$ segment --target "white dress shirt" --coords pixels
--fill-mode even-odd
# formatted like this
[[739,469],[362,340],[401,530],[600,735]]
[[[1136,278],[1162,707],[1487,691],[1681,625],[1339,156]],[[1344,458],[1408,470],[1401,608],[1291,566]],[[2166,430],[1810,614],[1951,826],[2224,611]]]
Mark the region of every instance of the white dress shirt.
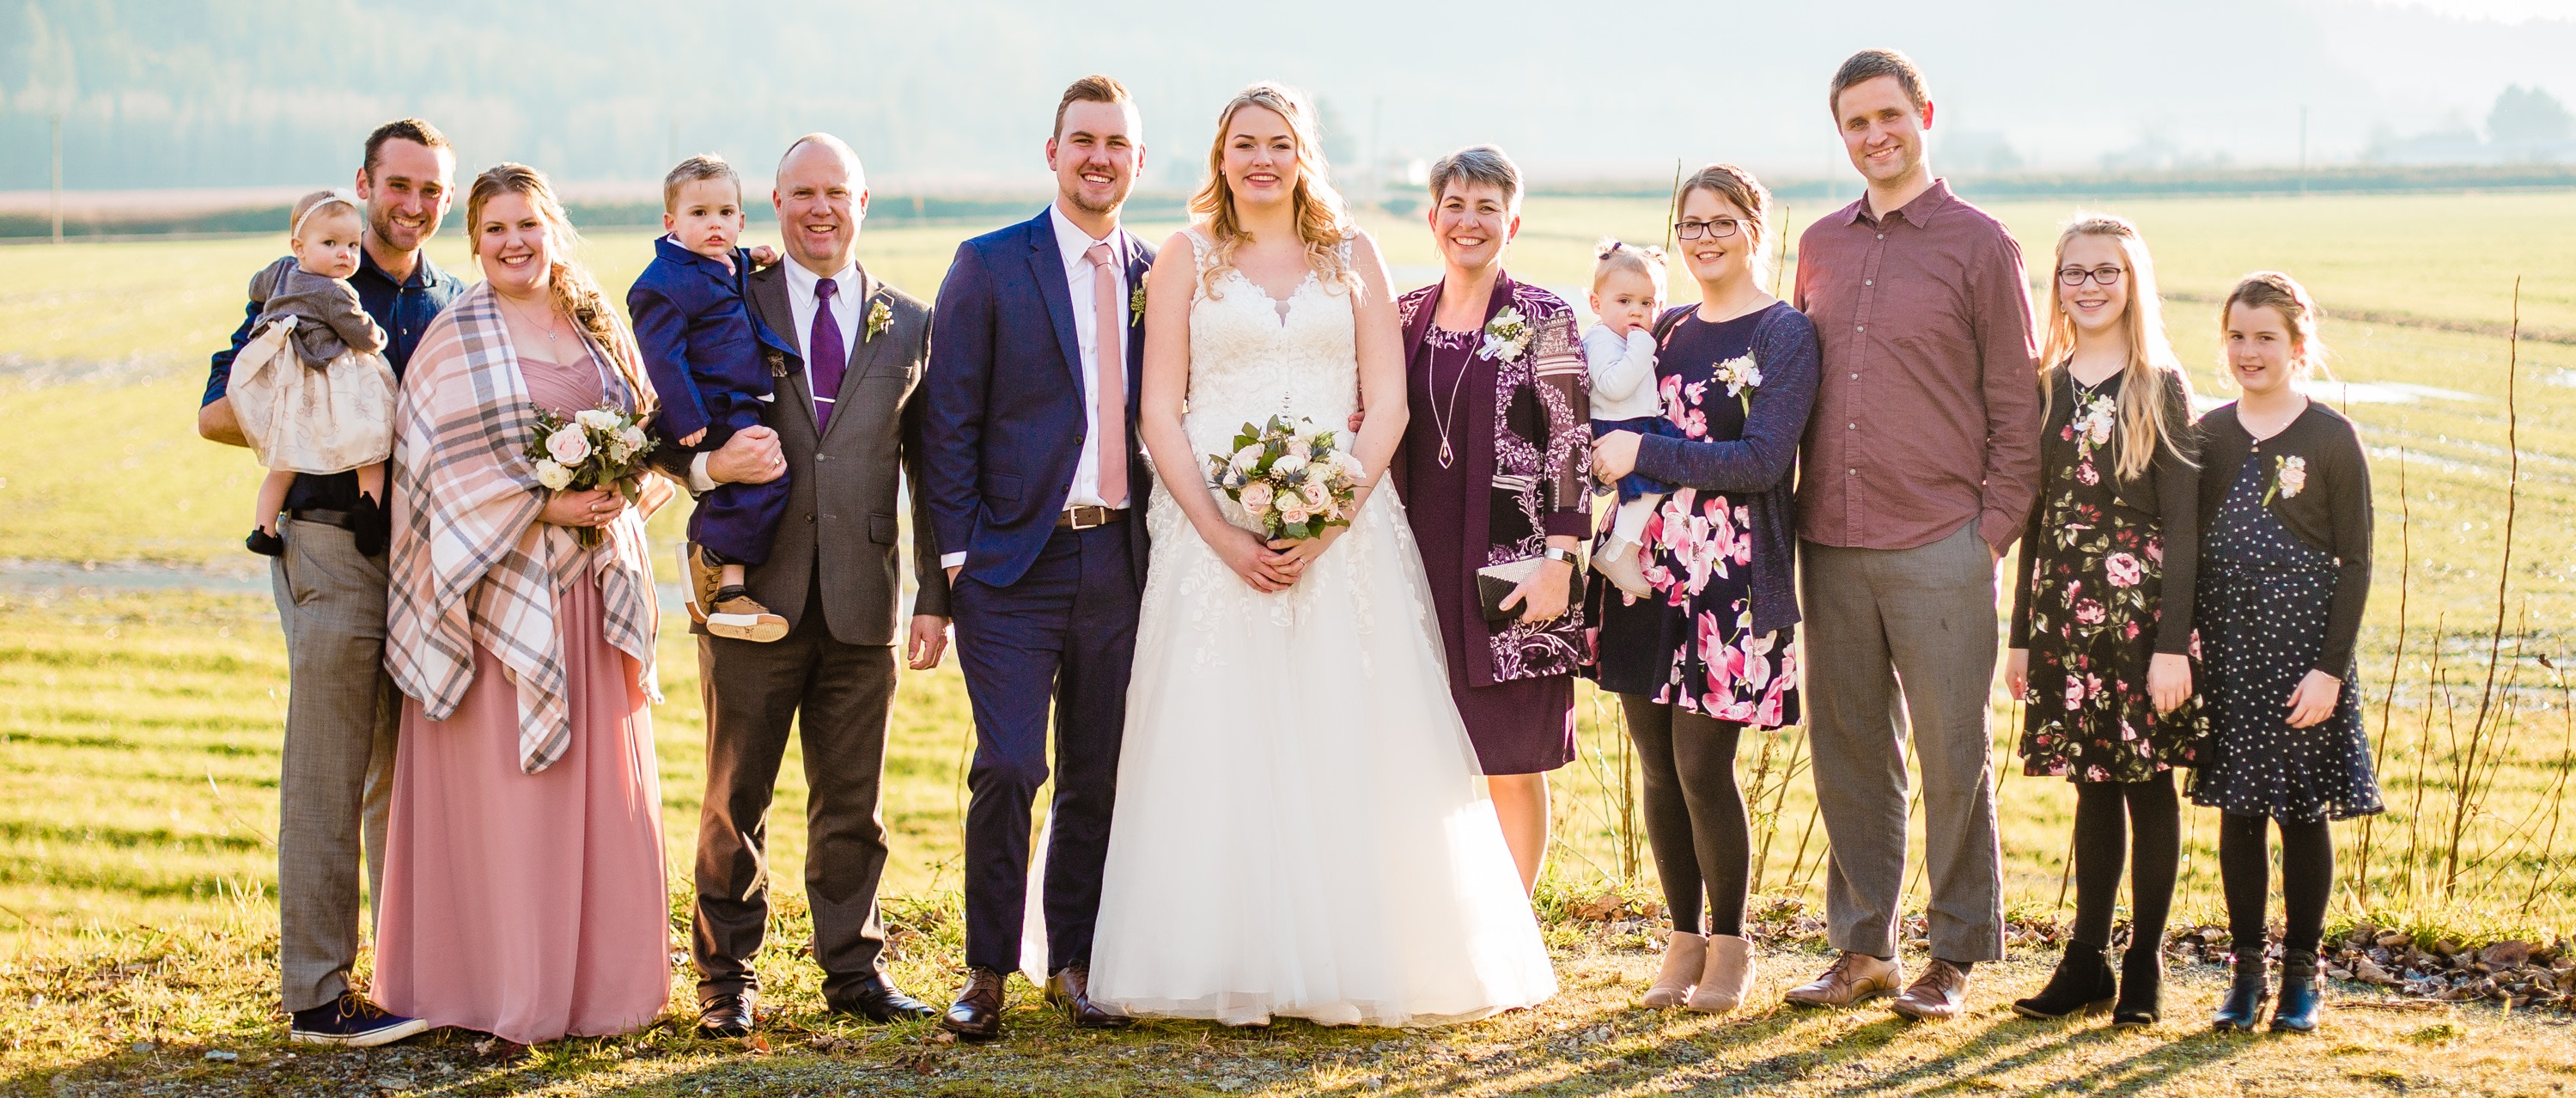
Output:
[[[794,331],[784,333],[797,348],[804,367],[809,394],[814,392],[810,337],[819,302],[815,291],[822,278],[792,260],[783,261]],[[834,316],[845,343],[845,367],[853,365],[862,334],[859,295],[862,287],[854,261],[831,276],[837,287],[833,301]],[[713,489],[715,482],[705,473],[710,454],[697,454],[691,462],[690,487],[693,493],[702,494]]]
[[[1090,248],[1104,242],[1112,248],[1112,285],[1124,316],[1130,292],[1126,275],[1127,255],[1123,236],[1114,227],[1107,238],[1095,239],[1065,216],[1059,206],[1051,204],[1047,210],[1065,270],[1076,330],[1079,361],[1075,365],[1083,380],[1084,440],[1065,505],[1069,506],[1106,506],[1099,489],[1098,355],[1100,334],[1093,304],[1098,270],[1086,257]],[[1118,342],[1111,357],[1123,371],[1125,361],[1124,328],[1110,337]],[[955,551],[942,554],[941,567],[961,566],[968,553]],[[1130,505],[1135,491],[1131,478]]]

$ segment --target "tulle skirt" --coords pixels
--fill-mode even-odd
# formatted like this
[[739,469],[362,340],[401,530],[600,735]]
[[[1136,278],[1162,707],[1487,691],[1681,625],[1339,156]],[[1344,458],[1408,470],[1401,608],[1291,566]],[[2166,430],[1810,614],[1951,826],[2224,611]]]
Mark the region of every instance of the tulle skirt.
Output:
[[1120,1013],[1256,1024],[1287,1015],[1327,1024],[1426,1025],[1469,1020],[1543,1001],[1557,990],[1548,957],[1452,700],[1417,551],[1394,491],[1381,485],[1352,526],[1288,592],[1261,594],[1231,573],[1159,490],[1149,512],[1155,551],[1143,605],[1091,973],[1091,998]]

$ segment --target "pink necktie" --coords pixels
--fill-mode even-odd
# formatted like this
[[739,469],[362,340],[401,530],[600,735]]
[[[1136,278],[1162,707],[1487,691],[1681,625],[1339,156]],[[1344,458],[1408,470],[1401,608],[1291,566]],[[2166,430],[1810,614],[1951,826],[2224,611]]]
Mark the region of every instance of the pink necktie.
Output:
[[1119,304],[1112,249],[1105,243],[1091,245],[1085,256],[1095,269],[1093,301],[1095,316],[1095,393],[1098,423],[1098,489],[1101,500],[1110,507],[1124,506],[1127,501],[1127,459],[1124,434],[1124,360],[1122,335],[1126,326]]

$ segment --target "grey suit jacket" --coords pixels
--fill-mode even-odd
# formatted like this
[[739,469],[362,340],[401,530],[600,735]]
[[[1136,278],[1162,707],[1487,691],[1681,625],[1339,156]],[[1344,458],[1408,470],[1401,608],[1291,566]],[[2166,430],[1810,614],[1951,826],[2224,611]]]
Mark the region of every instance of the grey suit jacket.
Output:
[[[904,635],[901,614],[899,484],[911,481],[913,564],[919,587],[914,613],[948,617],[948,586],[919,484],[921,411],[918,390],[928,359],[931,313],[926,303],[871,277],[861,268],[858,316],[862,339],[855,343],[828,428],[819,432],[803,361],[774,349],[767,351],[776,393],[763,421],[779,434],[790,480],[790,500],[766,563],[748,568],[745,583],[754,598],[796,626],[808,606],[810,589],[819,579],[821,607],[834,640],[853,645],[889,645]],[[747,280],[748,305],[760,321],[783,335],[796,332],[783,263],[752,273]],[[864,337],[865,319],[881,301],[889,310],[891,326],[872,337]],[[802,344],[802,334],[791,334],[788,343]]]

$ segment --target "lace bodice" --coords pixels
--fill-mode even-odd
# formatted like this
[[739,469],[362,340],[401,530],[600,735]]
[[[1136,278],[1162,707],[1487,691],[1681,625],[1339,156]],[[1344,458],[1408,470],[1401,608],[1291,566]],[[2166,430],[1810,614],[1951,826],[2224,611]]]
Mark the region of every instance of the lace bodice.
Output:
[[[1213,244],[1195,229],[1188,232],[1201,274],[1190,311],[1191,372],[1184,423],[1195,452],[1201,456],[1231,450],[1230,441],[1245,423],[1260,423],[1276,413],[1307,417],[1324,426],[1339,428],[1359,406],[1353,306],[1347,289],[1325,283],[1310,270],[1284,302],[1274,299],[1237,269],[1224,271],[1210,291],[1205,274]],[[1341,246],[1347,263],[1350,243]]]

